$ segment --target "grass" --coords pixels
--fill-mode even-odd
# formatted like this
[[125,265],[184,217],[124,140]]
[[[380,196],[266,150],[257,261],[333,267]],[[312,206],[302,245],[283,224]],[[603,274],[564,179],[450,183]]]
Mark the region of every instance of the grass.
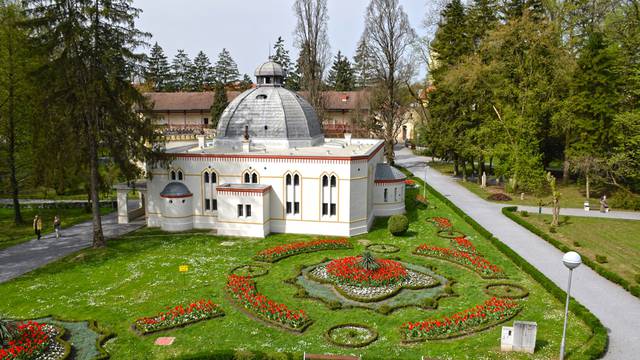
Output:
[[596,256],[606,256],[608,262],[602,263],[598,262],[602,267],[619,275],[630,283],[637,285],[635,278],[640,272],[640,221],[583,217],[562,217],[560,225],[553,234],[549,232],[549,225],[551,221],[551,216],[534,214],[524,217],[517,213],[521,219],[537,227],[562,243],[580,253],[582,257],[586,257],[597,262]]
[[[53,217],[58,214],[61,218],[63,231],[67,227],[92,219],[91,213],[87,213],[84,208],[35,209],[24,207],[21,210],[24,221],[22,225],[16,226],[14,222],[14,214],[13,209],[5,208],[0,208],[0,240],[0,250],[28,241],[35,238],[34,230],[32,226],[34,215],[39,214],[43,219],[43,226],[42,235],[53,232]],[[116,210],[109,207],[101,208],[102,215],[115,211]]]
[[[357,354],[366,359],[416,359],[421,357],[468,359],[553,359],[559,351],[563,317],[563,305],[441,202],[429,195],[433,209],[416,209],[413,199],[418,190],[411,190],[406,192],[410,228],[405,236],[391,237],[386,229],[386,219],[377,219],[371,232],[351,239],[355,249],[323,251],[293,256],[269,265],[269,273],[256,279],[258,290],[277,302],[282,302],[295,309],[304,309],[315,322],[302,335],[294,335],[265,325],[252,319],[236,309],[224,296],[223,289],[228,272],[240,265],[253,263],[252,256],[261,250],[274,245],[315,238],[306,235],[278,234],[262,239],[220,237],[197,231],[179,234],[166,234],[157,229],[143,229],[117,240],[109,241],[107,249],[88,249],[6,283],[0,285],[3,300],[0,304],[0,313],[19,318],[30,318],[50,314],[69,319],[96,319],[102,326],[118,334],[105,345],[113,359],[147,358],[164,359],[183,357],[221,349],[290,352]],[[297,273],[296,266],[319,262],[325,257],[333,258],[359,254],[366,248],[362,239],[375,243],[389,243],[400,247],[400,251],[391,255],[407,262],[435,268],[435,272],[456,281],[453,290],[458,296],[441,299],[436,310],[424,310],[413,307],[397,310],[388,315],[361,308],[334,310],[315,300],[293,297],[298,289],[282,282]],[[450,241],[436,236],[437,228],[424,220],[433,216],[443,216],[452,220],[455,228],[466,233],[477,248],[490,260],[505,270],[511,281],[525,287],[530,293],[517,320],[537,321],[538,327],[536,354],[500,353],[499,348],[501,329],[497,326],[480,333],[449,341],[434,341],[408,346],[400,345],[400,327],[404,322],[437,318],[472,307],[488,299],[482,288],[493,281],[483,279],[473,272],[445,261],[412,255],[411,251],[422,242],[447,247]],[[177,337],[174,345],[167,347],[154,346],[155,336],[139,337],[129,329],[136,318],[155,312],[159,308],[183,303],[208,297],[225,309],[227,316],[159,334]],[[330,344],[323,336],[330,327],[346,323],[359,323],[370,326],[380,334],[378,340],[364,348],[349,350]],[[581,352],[589,342],[591,332],[588,326],[571,313],[569,320],[572,328],[567,345],[568,359],[585,359]],[[187,275],[178,272],[179,264],[190,264]]]

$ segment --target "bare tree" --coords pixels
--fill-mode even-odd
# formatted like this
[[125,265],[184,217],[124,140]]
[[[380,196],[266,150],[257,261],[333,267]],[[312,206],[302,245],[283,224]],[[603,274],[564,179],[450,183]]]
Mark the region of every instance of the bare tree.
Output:
[[327,7],[327,0],[296,0],[293,6],[294,13],[297,19],[297,24],[294,33],[295,41],[300,53],[299,62],[302,77],[301,82],[301,87],[308,92],[308,98],[322,122],[324,110],[324,102],[321,91],[323,74],[327,63],[329,60],[329,45],[327,33],[328,14]]
[[413,74],[412,49],[416,36],[415,32],[411,27],[407,15],[399,4],[398,0],[371,0],[365,15],[365,28],[363,37],[367,39],[367,44],[370,48],[370,52],[382,92],[383,98],[377,109],[373,109],[377,114],[376,118],[383,123],[378,128],[382,129],[382,134],[385,141],[385,155],[389,164],[393,163],[394,157],[393,147],[396,135],[403,124],[404,118],[400,111],[401,106],[399,102],[399,86],[409,80]]

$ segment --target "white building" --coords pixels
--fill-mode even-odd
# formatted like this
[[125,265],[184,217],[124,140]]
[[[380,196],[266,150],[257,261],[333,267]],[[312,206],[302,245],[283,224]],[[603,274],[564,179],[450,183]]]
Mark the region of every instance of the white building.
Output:
[[171,231],[180,231],[194,228],[215,229],[220,235],[263,237],[272,232],[351,236],[368,232],[376,216],[386,216],[404,212],[404,175],[383,162],[383,140],[349,138],[325,140],[316,115],[310,104],[297,94],[281,87],[283,70],[277,63],[267,62],[256,69],[257,87],[243,92],[232,101],[222,115],[217,130],[217,137],[207,144],[203,135],[194,143],[177,147],[167,144],[166,152],[170,159],[169,167],[158,167],[147,169],[153,176],[147,181],[145,203],[148,226]]

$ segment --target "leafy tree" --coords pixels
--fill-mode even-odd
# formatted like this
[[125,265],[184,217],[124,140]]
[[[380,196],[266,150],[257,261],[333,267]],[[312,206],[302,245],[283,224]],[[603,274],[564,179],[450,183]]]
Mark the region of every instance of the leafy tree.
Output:
[[71,144],[73,152],[78,153],[89,176],[89,188],[93,218],[93,247],[98,248],[107,245],[103,235],[99,202],[100,178],[98,157],[108,155],[121,172],[124,178],[132,179],[142,174],[137,161],[152,163],[158,154],[157,149],[146,146],[160,142],[149,117],[140,118],[134,109],[146,107],[145,99],[130,80],[133,69],[144,60],[144,55],[130,51],[142,43],[146,34],[135,28],[135,20],[141,11],[131,6],[128,0],[99,0],[84,2],[30,0],[26,2],[31,17],[27,24],[33,31],[33,40],[48,60],[38,72],[42,87],[54,90],[47,93],[49,104],[58,116],[54,120],[58,125],[71,129],[74,139]]
[[227,91],[224,84],[220,82],[216,82],[214,86],[214,95],[213,103],[211,109],[211,122],[210,127],[215,128],[217,127],[220,117],[228,105]]
[[212,65],[207,55],[201,50],[194,59],[193,63],[192,72],[192,77],[194,86],[196,91],[203,91],[211,89],[215,81],[215,77]]
[[349,91],[353,90],[354,86],[354,76],[352,68],[350,63],[347,57],[343,56],[339,50],[334,61],[332,67],[329,71],[328,79],[327,80],[328,84],[333,90],[338,91]]
[[238,71],[237,65],[226,48],[223,48],[219,56],[214,68],[214,72],[216,81],[220,82],[225,85],[229,85],[234,83],[239,80],[240,75]]
[[171,68],[168,62],[168,60],[161,46],[156,42],[151,49],[150,54],[147,58],[144,77],[146,83],[152,87],[154,91],[166,91],[171,87],[172,79]]
[[194,89],[193,68],[193,64],[188,55],[183,49],[179,49],[172,61],[172,65],[171,65],[173,81],[172,90],[177,91],[191,91]]
[[366,37],[361,37],[358,44],[353,60],[353,66],[355,87],[359,88],[363,88],[371,86],[376,82],[376,74],[372,64],[374,60],[371,55],[368,47]]

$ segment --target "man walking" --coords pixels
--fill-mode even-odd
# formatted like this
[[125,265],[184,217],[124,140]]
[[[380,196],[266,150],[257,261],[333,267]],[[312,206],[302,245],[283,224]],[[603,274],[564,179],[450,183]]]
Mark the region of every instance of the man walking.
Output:
[[39,215],[35,215],[33,222],[33,228],[38,240],[42,239],[41,238],[42,224],[42,220],[40,216]]
[[60,233],[61,225],[61,221],[59,216],[57,215],[56,214],[53,221],[53,225],[55,233],[56,239],[59,239],[61,235]]

